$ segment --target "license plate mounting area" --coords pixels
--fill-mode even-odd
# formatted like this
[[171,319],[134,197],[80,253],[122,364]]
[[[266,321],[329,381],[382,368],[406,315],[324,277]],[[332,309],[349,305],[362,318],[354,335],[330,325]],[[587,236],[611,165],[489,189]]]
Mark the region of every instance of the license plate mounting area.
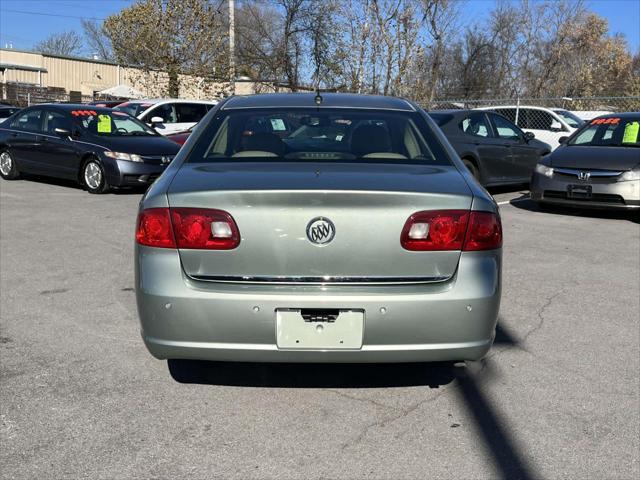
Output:
[[360,309],[297,309],[284,308],[276,310],[276,330],[277,348],[282,349],[300,349],[327,350],[360,349],[362,346],[364,326],[364,310]]
[[567,197],[571,199],[590,199],[592,196],[592,185],[568,185],[567,190]]

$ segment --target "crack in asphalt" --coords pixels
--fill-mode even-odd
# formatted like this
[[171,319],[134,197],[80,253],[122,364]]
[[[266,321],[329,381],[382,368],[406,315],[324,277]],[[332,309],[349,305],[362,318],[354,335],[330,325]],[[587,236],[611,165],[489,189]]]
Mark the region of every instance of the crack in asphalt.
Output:
[[[536,311],[539,321],[536,325],[525,334],[521,341],[522,344],[525,344],[528,339],[531,335],[535,333],[543,327],[545,320],[544,313],[551,305],[556,298],[565,293],[565,290],[562,290],[546,298],[546,303],[543,305]],[[523,348],[526,352],[531,353],[528,350]]]
[[432,397],[420,401],[415,404],[403,409],[404,408],[386,406],[384,407],[395,409],[400,411],[397,415],[389,416],[366,425],[363,427],[361,432],[352,440],[342,445],[340,450],[345,450],[350,447],[353,447],[360,443],[372,428],[377,427],[385,427],[396,421],[406,417],[425,404],[433,402],[437,400],[447,392],[443,387],[439,387],[443,389]]

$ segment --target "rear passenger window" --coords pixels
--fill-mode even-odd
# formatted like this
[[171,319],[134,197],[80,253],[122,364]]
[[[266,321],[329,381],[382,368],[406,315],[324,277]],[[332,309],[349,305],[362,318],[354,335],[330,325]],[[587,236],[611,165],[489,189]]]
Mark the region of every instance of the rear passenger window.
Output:
[[519,127],[524,129],[545,130],[551,130],[551,126],[554,119],[549,113],[541,110],[529,109],[520,109],[517,123]]
[[151,111],[146,114],[146,121],[150,122],[153,117],[160,117],[163,119],[163,123],[177,123],[177,118],[176,111],[174,105],[170,104],[166,104],[158,107]]
[[51,135],[55,135],[55,129],[58,128],[67,130],[71,130],[71,122],[69,118],[64,114],[59,112],[52,111],[48,111],[45,113],[44,124],[44,131]]
[[34,109],[35,110],[30,110],[19,115],[15,118],[11,124],[11,128],[22,130],[30,132],[41,132],[41,124],[42,110]]
[[489,137],[489,128],[488,123],[484,114],[480,113],[476,113],[471,115],[467,117],[459,124],[459,128],[466,134],[478,137]]
[[206,104],[188,104],[176,104],[175,107],[177,115],[177,121],[180,123],[196,123],[200,121],[206,114],[208,110]]

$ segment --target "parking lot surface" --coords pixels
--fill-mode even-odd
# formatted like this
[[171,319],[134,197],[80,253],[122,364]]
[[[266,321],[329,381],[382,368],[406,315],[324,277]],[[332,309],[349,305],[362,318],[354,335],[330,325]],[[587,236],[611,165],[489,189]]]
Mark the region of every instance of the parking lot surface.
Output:
[[619,214],[537,210],[520,189],[494,192],[500,205],[504,231],[503,298],[496,344],[484,361],[464,365],[275,365],[209,364],[203,384],[182,384],[171,379],[166,362],[155,360],[146,352],[139,335],[134,293],[133,232],[140,192],[94,196],[65,183],[34,179],[0,183],[0,477],[5,478],[457,478],[639,478],[640,420],[640,226],[635,217]]

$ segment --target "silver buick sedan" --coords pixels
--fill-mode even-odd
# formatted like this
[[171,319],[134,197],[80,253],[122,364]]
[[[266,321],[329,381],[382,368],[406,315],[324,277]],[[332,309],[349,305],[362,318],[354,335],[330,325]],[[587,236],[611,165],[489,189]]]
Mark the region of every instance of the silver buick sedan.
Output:
[[497,205],[472,177],[432,120],[415,104],[398,98],[341,94],[268,94],[230,98],[217,105],[200,123],[173,162],[142,199],[137,223],[135,264],[137,304],[145,345],[156,358],[273,362],[394,362],[475,360],[485,355],[493,342],[501,295],[502,230]]

